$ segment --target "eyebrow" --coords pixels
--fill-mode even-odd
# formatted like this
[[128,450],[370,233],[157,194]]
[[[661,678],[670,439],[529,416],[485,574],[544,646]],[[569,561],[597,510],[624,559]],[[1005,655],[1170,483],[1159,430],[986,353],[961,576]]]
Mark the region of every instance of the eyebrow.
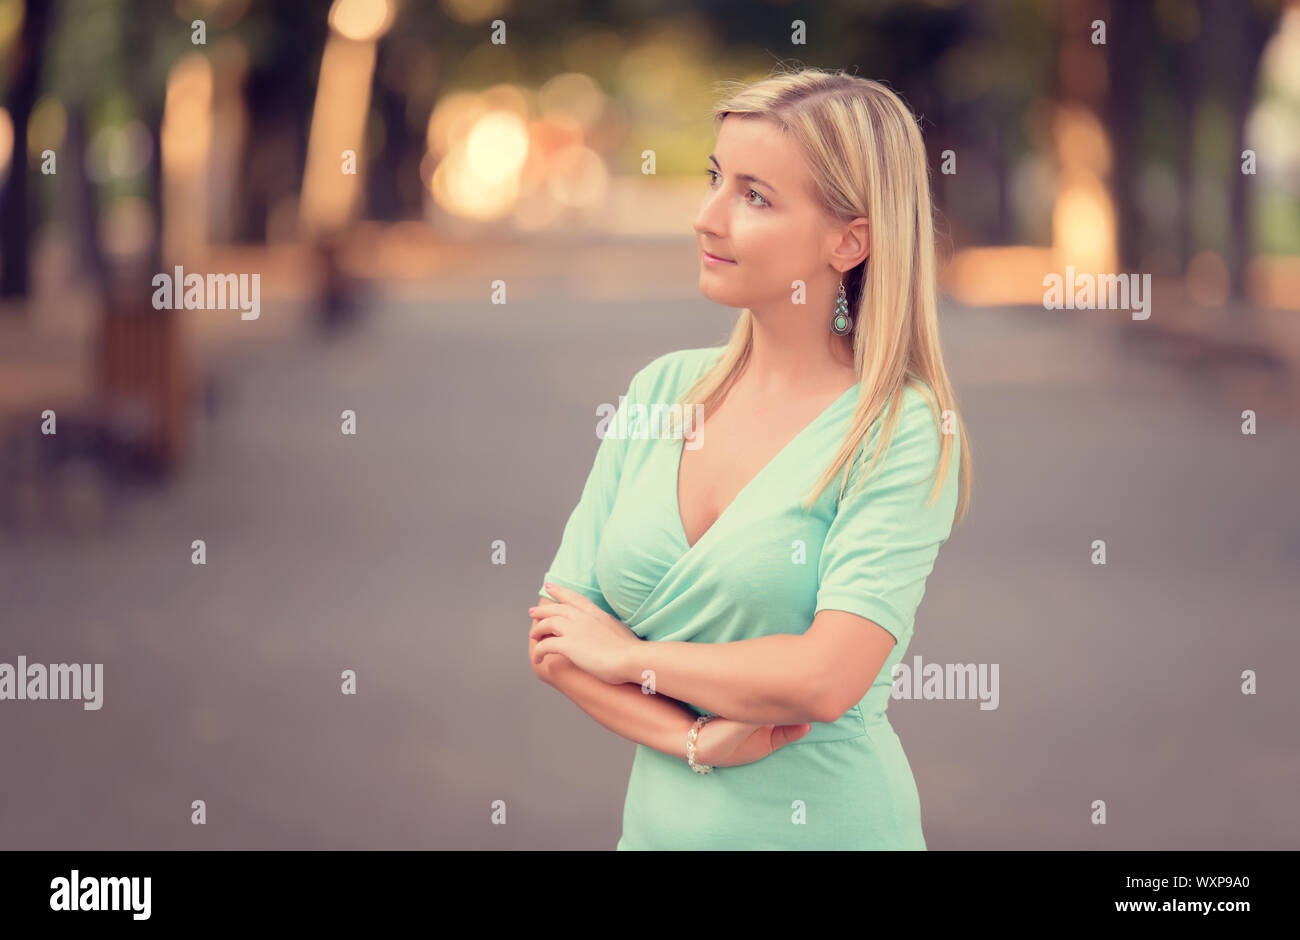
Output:
[[[741,180],[753,182],[771,189],[773,193],[777,193],[776,188],[769,183],[754,176],[749,174],[737,174],[736,178]],[[721,168],[714,154],[710,154],[709,158],[720,171]]]

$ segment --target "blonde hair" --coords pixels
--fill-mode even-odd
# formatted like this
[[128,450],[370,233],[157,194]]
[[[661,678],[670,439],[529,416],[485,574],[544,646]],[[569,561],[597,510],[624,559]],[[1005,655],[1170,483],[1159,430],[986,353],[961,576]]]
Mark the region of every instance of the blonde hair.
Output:
[[[803,149],[824,211],[844,223],[862,216],[870,220],[871,251],[867,259],[843,276],[853,327],[855,369],[863,384],[851,426],[836,457],[820,477],[806,505],[811,506],[837,474],[844,471],[839,490],[842,498],[849,470],[872,425],[888,404],[889,417],[859,485],[887,452],[900,416],[904,384],[912,384],[925,396],[938,425],[942,413],[950,413],[960,441],[959,496],[955,519],[964,518],[969,502],[971,462],[968,439],[943,362],[937,328],[936,256],[928,164],[923,141],[913,114],[894,92],[878,82],[836,71],[808,68],[791,71],[780,68],[767,78],[734,89],[713,111],[718,127],[727,115],[770,118]],[[753,314],[745,307],[732,331],[719,361],[684,392],[681,403],[701,402],[706,410],[717,406],[738,378],[752,350]],[[941,433],[941,453],[931,500],[937,499],[952,460],[952,435]]]

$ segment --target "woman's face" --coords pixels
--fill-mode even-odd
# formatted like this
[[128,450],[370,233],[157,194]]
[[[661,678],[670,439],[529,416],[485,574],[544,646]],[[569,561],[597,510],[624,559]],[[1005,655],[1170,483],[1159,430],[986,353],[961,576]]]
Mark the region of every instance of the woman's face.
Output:
[[[839,241],[812,195],[813,181],[799,148],[769,119],[729,115],[723,119],[707,176],[708,191],[694,223],[700,256],[700,291],[708,298],[725,306],[759,308],[791,300],[796,279],[808,282],[819,273],[833,274],[827,267],[827,249]],[[722,263],[711,262],[705,252],[728,260]]]

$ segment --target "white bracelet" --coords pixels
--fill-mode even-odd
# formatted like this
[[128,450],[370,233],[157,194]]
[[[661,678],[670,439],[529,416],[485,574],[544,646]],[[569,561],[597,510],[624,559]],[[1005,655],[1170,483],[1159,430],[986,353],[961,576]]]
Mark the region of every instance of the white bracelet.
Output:
[[702,715],[697,718],[687,735],[687,760],[692,770],[699,774],[711,773],[714,768],[710,765],[697,763],[694,758],[695,746],[699,730],[704,724],[712,720],[715,716],[708,716]]

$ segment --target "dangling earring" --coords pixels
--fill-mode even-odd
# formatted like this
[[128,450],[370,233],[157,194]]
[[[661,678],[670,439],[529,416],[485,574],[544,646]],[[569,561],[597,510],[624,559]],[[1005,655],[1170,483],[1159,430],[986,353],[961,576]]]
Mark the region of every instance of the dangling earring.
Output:
[[849,314],[845,290],[842,278],[839,284],[839,290],[832,322],[832,332],[838,335],[848,335],[853,329],[853,320]]

